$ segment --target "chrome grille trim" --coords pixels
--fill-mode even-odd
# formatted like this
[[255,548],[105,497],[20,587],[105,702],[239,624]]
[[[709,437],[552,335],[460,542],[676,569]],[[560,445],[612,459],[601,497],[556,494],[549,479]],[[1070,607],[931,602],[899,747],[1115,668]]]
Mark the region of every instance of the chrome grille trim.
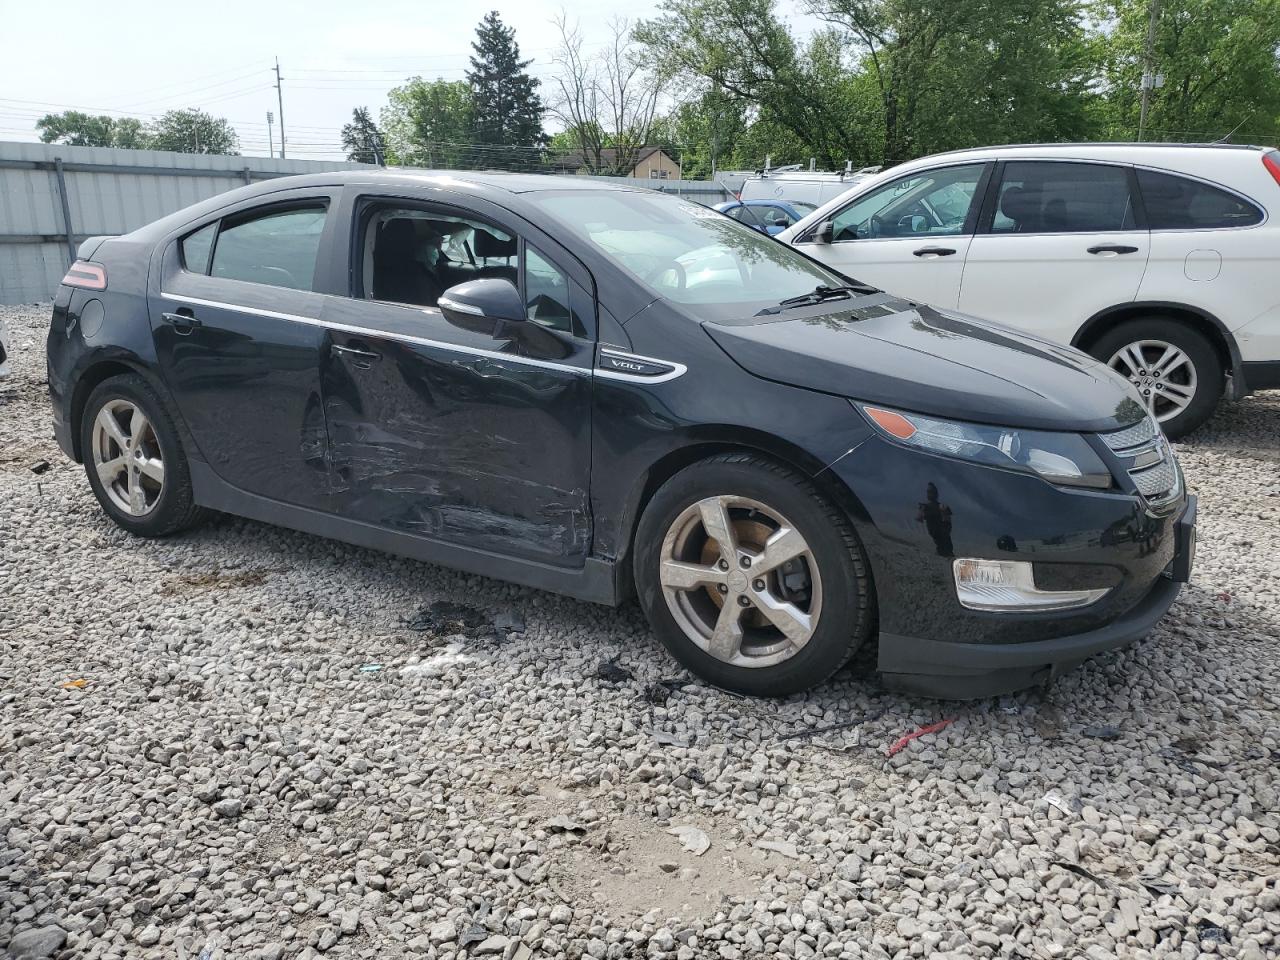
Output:
[[1136,447],[1149,445],[1159,437],[1159,430],[1153,419],[1148,416],[1127,428],[1117,431],[1098,435],[1112,451],[1119,453],[1124,452]]

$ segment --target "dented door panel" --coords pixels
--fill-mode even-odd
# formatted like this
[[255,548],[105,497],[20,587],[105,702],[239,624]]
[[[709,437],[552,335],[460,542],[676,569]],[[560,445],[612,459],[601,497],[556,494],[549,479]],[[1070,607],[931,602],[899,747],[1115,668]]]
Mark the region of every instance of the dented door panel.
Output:
[[438,310],[336,298],[325,308],[330,342],[322,356],[321,377],[335,505],[344,517],[473,548],[564,566],[581,566],[590,549],[589,481],[591,402],[590,351],[580,342],[525,323],[467,329],[449,322]]

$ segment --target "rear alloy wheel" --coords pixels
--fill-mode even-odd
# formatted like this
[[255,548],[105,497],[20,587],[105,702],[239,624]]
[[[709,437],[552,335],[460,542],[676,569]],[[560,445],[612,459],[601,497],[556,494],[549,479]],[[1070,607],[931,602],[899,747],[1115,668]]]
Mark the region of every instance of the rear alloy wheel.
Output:
[[676,474],[653,495],[641,519],[635,543],[635,577],[640,601],[660,641],[691,671],[716,686],[753,695],[784,696],[810,688],[840,669],[870,632],[874,605],[865,556],[849,521],[806,478],[774,462],[747,454],[728,454],[701,461]]
[[1132,383],[1149,411],[1169,438],[1182,437],[1210,417],[1223,388],[1223,369],[1215,349],[1202,333],[1180,320],[1153,317],[1127,322],[1110,331],[1097,341],[1090,352]]
[[129,374],[106,379],[89,394],[80,421],[80,449],[91,488],[106,513],[122,528],[142,536],[163,536],[191,526],[200,520],[205,512],[195,505],[187,462],[172,418],[155,389],[141,375]]

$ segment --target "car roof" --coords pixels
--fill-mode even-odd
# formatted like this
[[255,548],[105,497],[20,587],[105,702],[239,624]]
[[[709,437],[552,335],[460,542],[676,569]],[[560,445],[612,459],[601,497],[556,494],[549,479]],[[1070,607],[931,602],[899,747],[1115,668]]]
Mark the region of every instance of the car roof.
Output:
[[[638,184],[605,181],[574,176],[514,173],[499,171],[408,169],[369,170],[365,169],[302,175],[288,178],[289,183],[300,187],[352,183],[368,184],[373,183],[386,186],[433,186],[466,185],[498,189],[511,193],[523,193],[557,190],[641,190],[648,189]],[[281,177],[267,182],[275,185],[270,189],[280,189]]]
[[1014,144],[968,148],[932,154],[906,162],[902,166],[913,165],[942,158],[967,159],[985,159],[1005,157],[1046,157],[1061,156],[1088,159],[1098,157],[1119,159],[1118,154],[1129,160],[1152,159],[1169,155],[1169,151],[1200,152],[1242,151],[1251,152],[1262,152],[1273,148],[1257,145],[1204,143],[1106,142],[1071,142],[1067,143],[1042,143]]

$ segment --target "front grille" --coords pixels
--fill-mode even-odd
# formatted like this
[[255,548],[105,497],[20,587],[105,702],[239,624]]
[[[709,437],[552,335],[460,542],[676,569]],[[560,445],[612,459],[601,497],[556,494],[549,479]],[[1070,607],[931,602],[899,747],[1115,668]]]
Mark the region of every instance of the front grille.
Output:
[[1159,430],[1152,417],[1147,417],[1127,428],[1110,433],[1102,434],[1101,439],[1111,450],[1118,453],[1136,447],[1149,445],[1159,434]]
[[1166,494],[1177,485],[1177,473],[1172,459],[1166,459],[1152,467],[1138,470],[1131,470],[1130,475],[1134,481],[1140,493],[1147,498],[1159,498]]
[[1180,475],[1170,447],[1153,418],[1149,416],[1125,429],[1099,435],[1102,440],[1120,459],[1139,493],[1148,500],[1156,504],[1166,503],[1177,498],[1181,492]]

